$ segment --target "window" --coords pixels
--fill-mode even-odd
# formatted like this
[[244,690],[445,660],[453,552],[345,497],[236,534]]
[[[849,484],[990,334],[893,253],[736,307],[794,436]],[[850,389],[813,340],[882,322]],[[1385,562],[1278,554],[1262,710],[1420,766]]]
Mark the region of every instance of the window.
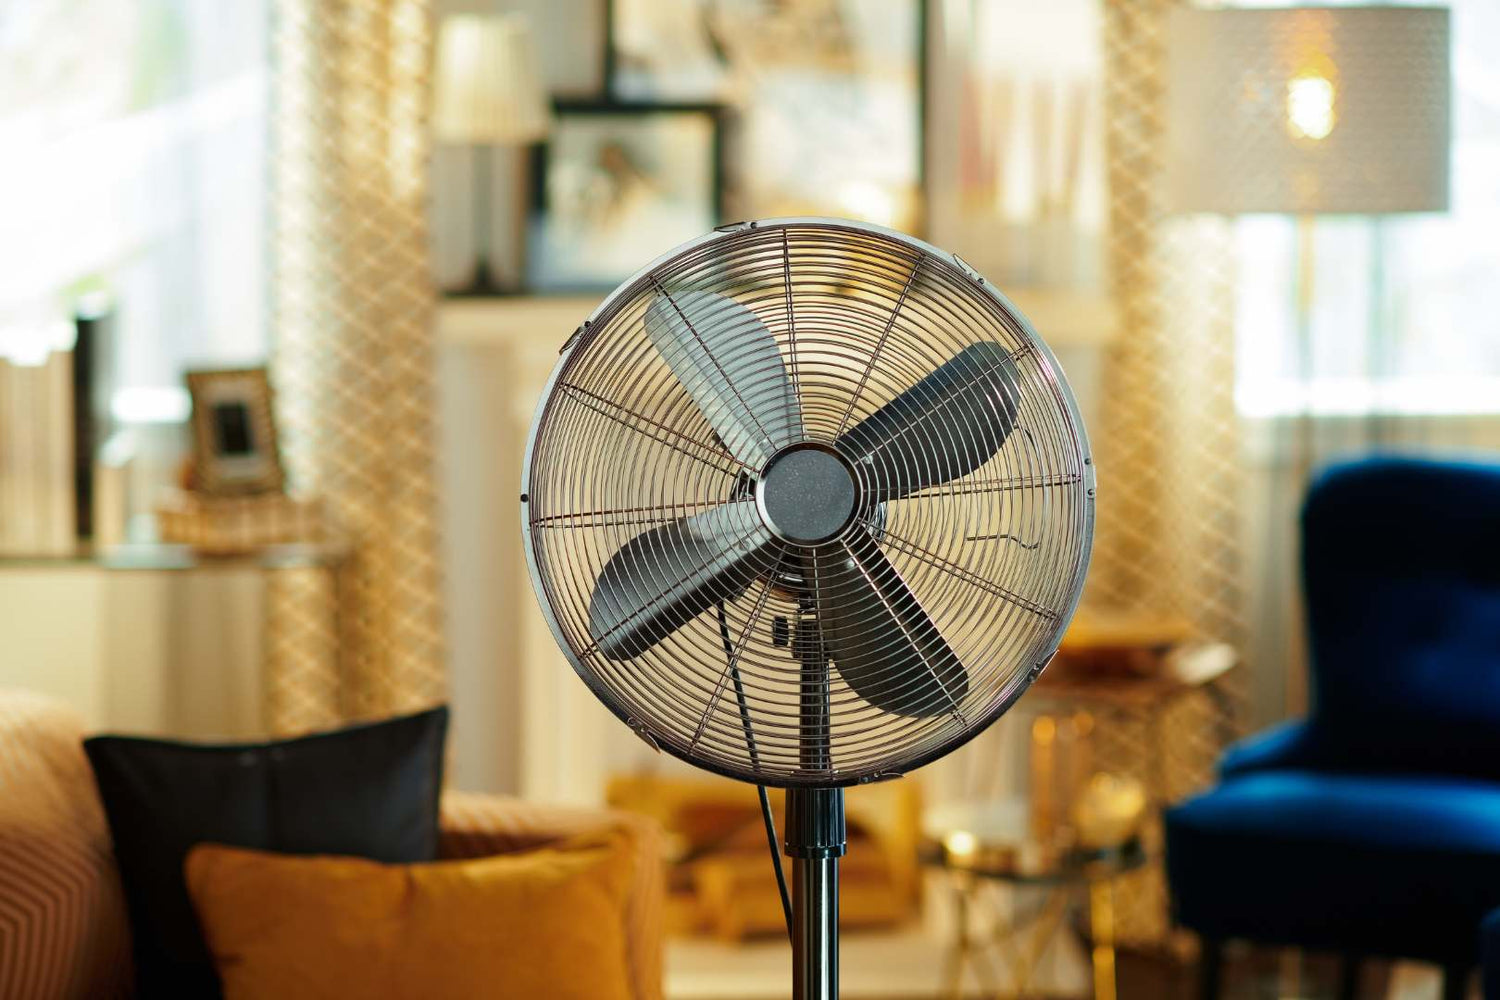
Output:
[[265,178],[268,1],[211,4],[186,0],[36,0],[0,8],[0,200],[0,353],[22,360],[54,331],[83,289],[102,291],[116,308],[115,409],[128,419],[180,419],[187,414],[181,371],[190,365],[234,363],[265,357]]

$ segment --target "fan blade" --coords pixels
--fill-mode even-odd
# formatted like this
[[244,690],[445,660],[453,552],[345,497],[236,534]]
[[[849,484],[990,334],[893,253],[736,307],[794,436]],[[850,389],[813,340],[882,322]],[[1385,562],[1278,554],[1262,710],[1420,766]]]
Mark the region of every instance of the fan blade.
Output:
[[842,544],[823,545],[804,557],[812,576],[819,624],[830,654],[843,678],[856,693],[887,712],[913,717],[927,717],[955,709],[968,692],[968,674],[903,579],[868,532],[861,528],[845,536]]
[[788,378],[778,346],[768,329],[751,310],[734,300],[711,292],[697,290],[658,294],[646,311],[645,326],[654,344],[736,460],[759,471],[777,450],[802,438],[801,406]]
[[779,545],[759,519],[752,501],[731,502],[636,535],[612,556],[601,572],[589,605],[589,631],[606,658],[620,660],[635,658],[718,601],[737,598],[766,567],[767,552]]
[[837,443],[861,471],[872,497],[878,500],[898,499],[924,488],[942,484],[969,474],[994,456],[1013,429],[1016,419],[1020,375],[1008,351],[1000,343],[984,342],[971,345],[842,435]]

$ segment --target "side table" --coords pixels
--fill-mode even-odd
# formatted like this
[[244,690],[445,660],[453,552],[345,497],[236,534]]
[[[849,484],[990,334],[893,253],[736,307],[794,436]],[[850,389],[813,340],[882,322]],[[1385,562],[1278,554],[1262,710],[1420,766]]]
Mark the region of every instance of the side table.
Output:
[[1150,861],[1122,880],[1122,906],[1116,922],[1116,938],[1122,945],[1155,949],[1172,943],[1168,899],[1160,860],[1160,809],[1210,782],[1219,752],[1236,736],[1233,692],[1226,682],[1238,660],[1233,648],[1223,643],[1185,642],[1140,654],[1141,672],[1092,670],[1086,656],[1070,655],[1066,640],[1057,661],[1046,669],[1028,694],[1028,707],[1038,712],[1032,727],[1032,813],[1044,819],[1036,834],[1046,835],[1048,826],[1065,823],[1067,807],[1082,780],[1096,770],[1136,777],[1146,790],[1150,812],[1141,837]]
[[[1146,853],[1138,838],[1105,850],[1085,850],[1029,837],[1024,819],[1017,823],[1015,812],[1002,804],[967,808],[945,818],[942,831],[922,845],[922,860],[944,871],[953,888],[957,919],[956,935],[947,959],[944,994],[956,1000],[962,996],[965,970],[969,967],[988,996],[1021,998],[1031,995],[1031,977],[1063,922],[1082,896],[1092,946],[1090,956],[1095,1000],[1115,1000],[1115,883],[1119,877],[1148,863]],[[1020,919],[991,912],[987,921],[978,918],[987,898],[986,890],[998,883],[1040,893],[1040,904]],[[991,958],[997,949],[1010,974],[1007,994]]]

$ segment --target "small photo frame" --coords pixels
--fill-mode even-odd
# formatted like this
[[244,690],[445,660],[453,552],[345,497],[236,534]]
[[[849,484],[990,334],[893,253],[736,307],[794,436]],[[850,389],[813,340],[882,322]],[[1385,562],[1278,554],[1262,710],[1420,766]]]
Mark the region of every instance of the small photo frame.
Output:
[[192,402],[194,489],[201,493],[222,496],[281,492],[284,480],[273,413],[271,387],[266,368],[258,368],[187,372],[186,379]]
[[712,104],[632,104],[560,102],[548,142],[537,148],[534,173],[534,215],[528,253],[528,280],[533,289],[544,292],[608,290],[657,255],[715,228],[721,216],[722,168],[720,108]]

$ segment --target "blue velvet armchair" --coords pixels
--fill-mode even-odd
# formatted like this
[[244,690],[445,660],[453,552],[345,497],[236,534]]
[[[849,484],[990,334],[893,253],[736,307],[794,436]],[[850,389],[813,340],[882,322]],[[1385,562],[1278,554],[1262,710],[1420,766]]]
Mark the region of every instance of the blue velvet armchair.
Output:
[[1168,811],[1166,818],[1166,865],[1176,919],[1203,939],[1202,989],[1206,997],[1218,994],[1219,943],[1232,938],[1346,955],[1343,995],[1354,997],[1360,956],[1404,957],[1430,961],[1445,967],[1445,997],[1459,998],[1480,955],[1480,923],[1500,902],[1500,466],[1378,458],[1332,468],[1312,486],[1302,514],[1302,558],[1311,653],[1313,706],[1309,717],[1257,735],[1226,752],[1218,786]]

